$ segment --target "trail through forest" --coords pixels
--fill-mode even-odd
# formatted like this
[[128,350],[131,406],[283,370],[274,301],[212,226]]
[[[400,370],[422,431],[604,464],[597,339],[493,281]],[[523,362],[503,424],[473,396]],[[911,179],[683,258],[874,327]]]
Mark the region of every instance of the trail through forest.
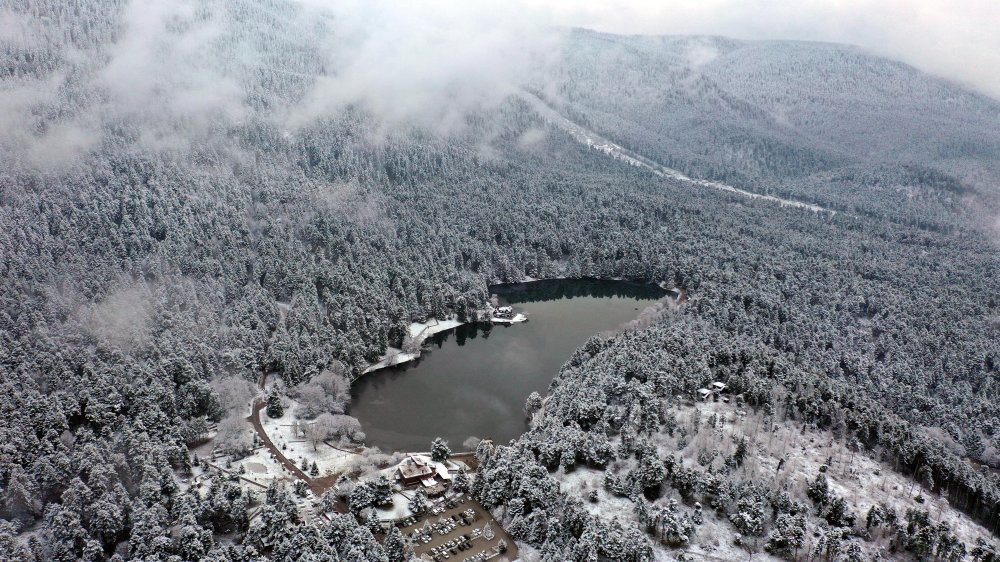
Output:
[[748,191],[715,181],[694,179],[675,169],[661,165],[652,160],[612,142],[595,132],[567,118],[550,106],[544,100],[529,92],[524,92],[523,97],[541,116],[568,133],[577,141],[612,157],[649,170],[656,175],[699,186],[706,187],[737,194],[754,199],[760,199],[777,203],[782,206],[788,206],[836,215],[836,211],[813,204]]

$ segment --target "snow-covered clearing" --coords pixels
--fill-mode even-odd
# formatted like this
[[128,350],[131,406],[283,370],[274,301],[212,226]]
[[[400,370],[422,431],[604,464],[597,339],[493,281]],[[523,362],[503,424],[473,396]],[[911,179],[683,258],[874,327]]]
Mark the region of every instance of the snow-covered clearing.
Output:
[[432,319],[424,323],[417,322],[411,323],[407,330],[412,338],[418,342],[422,342],[427,338],[435,334],[455,328],[464,324],[463,322],[453,319],[439,320]]
[[[774,421],[770,432],[762,414],[744,412],[733,405],[720,402],[699,403],[674,408],[676,419],[690,429],[689,444],[679,453],[691,465],[695,464],[699,451],[705,449],[719,451],[711,465],[718,466],[736,449],[736,439],[745,435],[751,442],[751,450],[756,452],[737,470],[749,478],[770,483],[778,489],[787,489],[792,497],[805,498],[806,486],[820,474],[820,466],[828,465],[826,473],[830,491],[846,500],[861,527],[871,506],[880,503],[888,504],[902,517],[908,509],[927,510],[933,521],[946,521],[958,537],[971,547],[978,537],[990,537],[989,531],[951,507],[945,498],[924,489],[910,478],[894,471],[893,467],[861,452],[852,452],[845,442],[834,437],[830,432],[811,429],[791,420]],[[660,433],[657,444],[662,453],[677,452],[677,439]],[[695,408],[701,412],[699,429],[694,431],[692,419]],[[707,422],[714,413],[719,425],[714,428],[707,427]],[[784,417],[779,412],[775,419]]]
[[313,463],[317,465],[320,477],[335,474],[344,471],[358,454],[348,447],[338,448],[321,441],[315,444],[305,437],[305,429],[309,421],[298,420],[297,413],[299,405],[294,399],[286,398],[288,404],[281,418],[273,419],[266,415],[266,410],[262,410],[260,414],[261,423],[268,437],[289,461],[302,468],[304,459],[307,467],[302,470],[309,474]]
[[409,362],[416,359],[421,355],[418,353],[408,353],[398,348],[388,347],[386,353],[381,360],[370,365],[362,374],[366,374],[381,369]]
[[[863,529],[869,508],[878,502],[890,505],[901,518],[908,509],[928,510],[933,521],[946,521],[958,537],[971,548],[979,537],[991,537],[987,530],[950,506],[945,499],[924,489],[906,476],[895,472],[891,466],[859,452],[852,452],[843,441],[834,438],[830,432],[808,429],[791,420],[767,422],[762,414],[744,411],[731,403],[715,402],[673,405],[669,411],[675,418],[678,428],[671,437],[665,430],[653,436],[652,441],[662,459],[672,455],[686,466],[706,471],[710,468],[720,470],[726,459],[735,453],[738,440],[745,437],[750,443],[750,455],[728,478],[735,480],[751,480],[789,493],[794,498],[812,507],[805,493],[808,483],[816,479],[825,464],[830,493],[846,499],[859,527]],[[604,486],[605,471],[579,466],[567,473],[560,469],[553,474],[564,493],[581,499],[585,508],[593,515],[638,524],[633,501],[608,492]],[[747,558],[748,552],[734,542],[738,530],[725,518],[706,505],[703,524],[697,526],[690,545],[680,550],[654,543],[654,555],[657,560],[673,560],[680,551],[696,560],[738,560]],[[825,524],[813,514],[802,552],[810,552]],[[624,475],[636,467],[637,461],[632,457],[613,462],[606,470]],[[887,545],[888,537],[876,536],[872,542],[861,541],[862,548],[870,552]],[[672,499],[684,504],[676,490],[668,489],[653,505],[664,505]],[[760,537],[754,560],[780,560],[762,551],[765,537]],[[590,492],[597,490],[597,502],[589,501]],[[621,440],[616,437],[610,441],[615,448]],[[690,511],[690,505],[681,510]]]
[[537,112],[551,123],[567,132],[574,140],[630,165],[647,169],[657,175],[690,184],[719,190],[751,198],[773,202],[780,205],[806,209],[816,212],[824,212],[832,214],[837,212],[818,205],[751,192],[718,182],[692,178],[675,169],[666,167],[616,144],[596,133],[566,118],[533,94],[524,93],[523,98],[530,103]]
[[[439,320],[431,319],[426,322],[413,322],[408,327],[409,341],[406,346],[407,350],[392,347],[388,347],[386,352],[382,359],[366,368],[361,375],[367,374],[377,370],[406,363],[419,358],[421,354],[420,347],[426,339],[436,334],[456,328],[466,323],[453,319]],[[491,322],[496,323],[512,324],[528,321],[527,315],[518,312],[511,318],[493,316],[489,309],[478,311],[483,316],[488,315]]]
[[[614,495],[604,488],[605,471],[589,468],[577,468],[567,473],[560,469],[554,476],[560,483],[560,490],[569,495],[582,498],[584,507],[590,514],[609,520],[615,517],[624,524],[639,525],[638,517],[635,511],[635,504],[627,498]],[[674,561],[678,552],[695,555],[695,560],[740,560],[747,557],[748,553],[740,547],[733,544],[735,530],[727,520],[718,517],[710,510],[706,510],[703,523],[698,526],[691,545],[684,549],[674,549],[653,541],[655,560]],[[754,560],[769,561],[781,560],[763,552],[754,555]],[[676,494],[667,494],[653,504],[664,505],[671,499],[680,499]],[[635,464],[634,459],[628,459],[621,468],[628,471]],[[597,490],[597,502],[590,501],[588,497],[593,490]]]
[[392,505],[377,507],[375,510],[377,516],[380,521],[397,521],[413,515],[408,506],[414,492],[401,491],[392,495]]
[[[891,465],[880,462],[860,453],[852,453],[844,442],[834,439],[828,432],[804,431],[787,421],[780,424],[770,436],[759,436],[758,441],[764,448],[760,463],[765,473],[776,470],[779,458],[784,455],[785,463],[775,480],[779,485],[804,486],[805,481],[815,479],[821,465],[831,460],[827,475],[830,491],[848,500],[861,522],[872,505],[882,503],[889,505],[901,516],[909,509],[927,510],[934,522],[943,521],[948,523],[956,535],[968,545],[974,545],[977,537],[990,537],[991,533],[953,507],[940,494],[928,491],[912,479],[895,471]],[[922,499],[922,504],[916,500],[918,496]]]
[[623,522],[638,524],[638,519],[634,511],[634,505],[628,498],[616,496],[604,489],[604,471],[590,468],[578,468],[567,473],[560,469],[555,476],[560,482],[560,490],[572,496],[587,498],[592,490],[597,490],[598,502],[584,501],[584,507],[593,515],[609,519],[616,517]]
[[[253,491],[258,492],[272,484],[275,480],[293,483],[296,477],[283,468],[266,447],[259,447],[254,453],[242,459],[221,465],[227,470],[239,473],[242,479],[258,485]],[[227,468],[226,464],[231,464]]]

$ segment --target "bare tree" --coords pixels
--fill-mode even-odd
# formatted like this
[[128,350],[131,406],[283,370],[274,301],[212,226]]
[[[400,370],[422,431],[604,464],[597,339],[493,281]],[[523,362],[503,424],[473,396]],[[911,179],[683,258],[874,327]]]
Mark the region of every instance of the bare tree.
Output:
[[327,413],[319,415],[314,421],[305,423],[305,436],[312,446],[314,451],[318,449],[318,444],[328,438],[335,431],[335,424],[334,415]]
[[350,384],[346,376],[346,372],[340,363],[336,363],[339,367],[328,369],[317,375],[307,382],[291,388],[288,393],[300,403],[299,413],[307,419],[324,413],[339,414],[343,413],[349,397]]
[[220,450],[227,454],[237,457],[242,457],[249,453],[253,447],[253,434],[250,425],[241,417],[237,415],[228,417],[219,422],[217,429],[216,443]]
[[226,415],[235,415],[245,410],[256,395],[257,390],[254,384],[242,377],[233,375],[219,378],[212,381],[210,385],[217,395],[221,406]]
[[361,434],[361,424],[357,419],[346,415],[325,413],[320,415],[312,422],[303,422],[306,439],[313,445],[315,451],[319,443],[327,439],[356,439]]

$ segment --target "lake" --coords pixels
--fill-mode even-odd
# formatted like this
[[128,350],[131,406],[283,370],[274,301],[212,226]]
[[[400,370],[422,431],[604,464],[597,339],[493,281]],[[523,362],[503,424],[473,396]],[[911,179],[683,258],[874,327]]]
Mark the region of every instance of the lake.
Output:
[[367,437],[366,443],[390,451],[428,451],[432,440],[439,436],[449,441],[452,450],[464,450],[462,443],[469,437],[489,438],[503,444],[523,433],[527,426],[523,410],[525,400],[533,390],[545,395],[550,382],[574,351],[597,333],[618,328],[668,294],[657,286],[599,280],[553,280],[490,287],[500,300],[529,315],[529,322],[510,325],[470,324],[432,336],[425,344],[425,353],[415,362],[367,374],[353,384],[350,414],[360,420]]

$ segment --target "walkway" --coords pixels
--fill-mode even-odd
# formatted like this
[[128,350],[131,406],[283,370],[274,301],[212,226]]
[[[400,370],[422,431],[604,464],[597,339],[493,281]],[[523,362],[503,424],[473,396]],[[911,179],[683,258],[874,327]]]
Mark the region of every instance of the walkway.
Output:
[[265,407],[265,401],[258,397],[255,401],[251,416],[248,419],[260,438],[266,448],[270,451],[272,455],[282,466],[296,477],[307,483],[317,497],[319,497],[325,489],[315,485],[310,477],[282,454],[278,447],[275,446],[267,434],[262,425],[260,418],[260,411]]

